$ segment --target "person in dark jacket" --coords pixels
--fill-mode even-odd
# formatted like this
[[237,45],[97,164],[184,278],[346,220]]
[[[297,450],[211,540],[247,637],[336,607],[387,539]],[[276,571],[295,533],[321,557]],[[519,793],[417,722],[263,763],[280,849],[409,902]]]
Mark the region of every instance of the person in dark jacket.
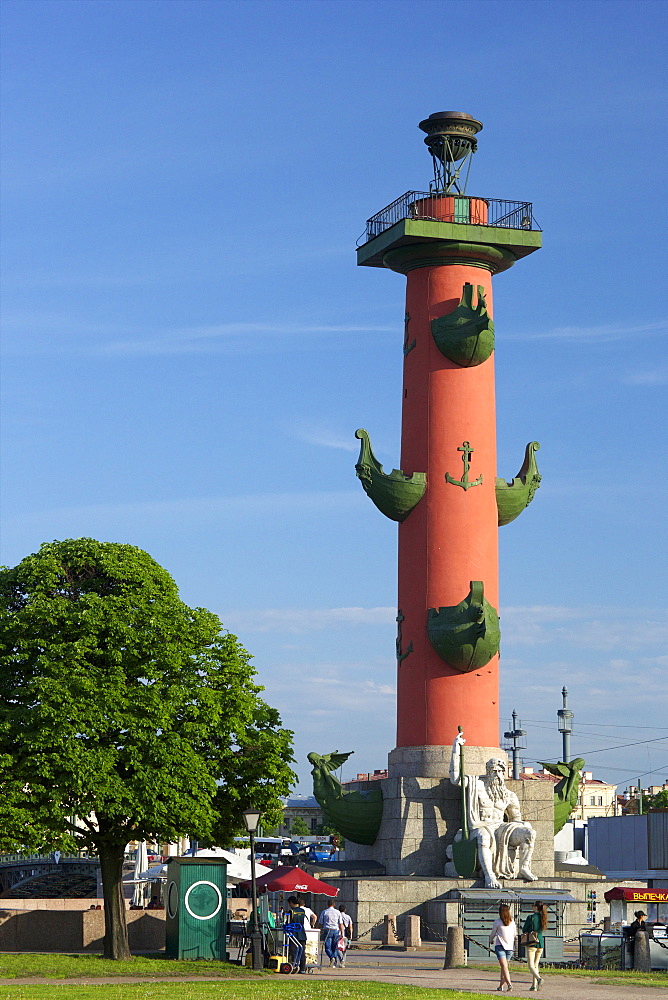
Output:
[[547,912],[544,905],[541,901],[536,901],[533,905],[533,912],[526,918],[522,930],[523,934],[534,932],[538,942],[525,944],[527,963],[532,976],[532,984],[529,991],[539,991],[543,981],[539,973],[539,964],[544,948],[544,931],[547,927],[548,921]]
[[288,901],[289,910],[285,914],[284,930],[291,935],[290,948],[290,960],[292,964],[299,966],[299,973],[306,973],[306,932],[307,916],[305,910],[300,904],[296,896],[289,896]]
[[629,926],[627,932],[629,938],[635,938],[636,933],[639,931],[648,931],[645,923],[646,913],[641,910],[634,912],[635,919]]

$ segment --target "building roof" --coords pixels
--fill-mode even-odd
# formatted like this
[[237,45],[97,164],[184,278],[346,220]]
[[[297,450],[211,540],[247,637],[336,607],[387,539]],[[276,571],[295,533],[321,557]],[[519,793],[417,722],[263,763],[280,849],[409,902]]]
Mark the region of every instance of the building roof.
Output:
[[320,808],[318,803],[314,796],[301,796],[284,799],[283,802],[284,808]]
[[[522,780],[533,780],[550,781],[555,784],[562,780],[561,776],[556,776],[544,770],[536,771],[531,770],[530,774],[524,771],[520,773],[519,778]],[[586,777],[583,781],[581,787],[589,788],[592,786],[598,786],[610,788],[618,787],[614,784],[590,777]]]

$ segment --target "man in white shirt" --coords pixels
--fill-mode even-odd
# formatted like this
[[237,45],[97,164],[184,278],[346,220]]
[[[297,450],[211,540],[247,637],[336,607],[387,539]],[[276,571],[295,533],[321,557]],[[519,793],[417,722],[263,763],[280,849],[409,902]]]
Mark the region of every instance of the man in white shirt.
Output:
[[321,912],[318,919],[318,923],[323,929],[325,935],[324,940],[325,951],[330,961],[330,967],[336,967],[338,959],[338,943],[343,933],[343,925],[341,921],[341,913],[336,907],[335,900],[332,898],[329,903],[328,907]]
[[304,911],[307,917],[310,922],[310,927],[315,929],[317,922],[317,918],[315,912],[309,907],[305,905],[304,901],[303,896],[298,894],[297,898],[300,906]]

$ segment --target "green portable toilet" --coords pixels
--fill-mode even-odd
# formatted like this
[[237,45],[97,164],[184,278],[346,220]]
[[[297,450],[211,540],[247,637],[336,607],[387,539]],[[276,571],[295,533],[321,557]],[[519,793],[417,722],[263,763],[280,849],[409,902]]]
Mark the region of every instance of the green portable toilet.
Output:
[[166,893],[166,957],[177,959],[196,959],[227,960],[227,884],[226,879],[227,863],[216,859],[186,857],[169,860]]

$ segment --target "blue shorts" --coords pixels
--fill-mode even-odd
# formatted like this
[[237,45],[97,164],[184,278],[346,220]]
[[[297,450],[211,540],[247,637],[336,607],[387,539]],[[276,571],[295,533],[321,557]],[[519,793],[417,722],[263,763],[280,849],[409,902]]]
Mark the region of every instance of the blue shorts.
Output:
[[505,957],[507,961],[512,960],[513,950],[508,950],[504,949],[501,945],[495,945],[494,949],[498,959]]

